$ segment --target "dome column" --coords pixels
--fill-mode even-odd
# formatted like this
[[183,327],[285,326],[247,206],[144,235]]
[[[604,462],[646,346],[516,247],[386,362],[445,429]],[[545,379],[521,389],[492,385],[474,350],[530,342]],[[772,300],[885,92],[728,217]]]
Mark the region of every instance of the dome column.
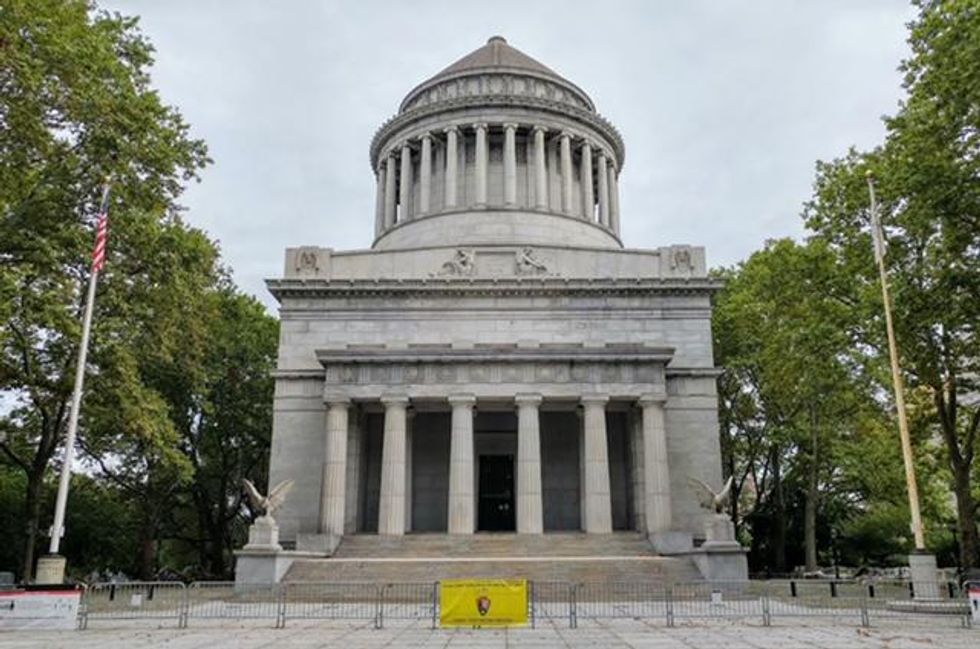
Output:
[[535,181],[535,207],[542,210],[547,209],[548,203],[548,192],[545,159],[545,128],[538,126],[533,127],[534,149]]
[[393,152],[389,152],[385,166],[385,189],[384,222],[384,228],[388,229],[395,225],[396,217],[396,160]]
[[446,158],[444,200],[445,209],[455,208],[457,204],[457,177],[458,155],[458,131],[457,127],[453,126],[445,129],[447,138],[446,145]]
[[376,189],[376,202],[375,225],[375,237],[380,236],[384,229],[385,195],[386,174],[385,163],[381,162],[378,166],[376,173],[377,182]]
[[619,201],[618,182],[617,178],[618,174],[614,163],[609,164],[609,177],[608,181],[609,187],[609,200],[610,206],[609,210],[610,216],[610,227],[615,233],[619,234],[620,224],[620,214]]
[[487,205],[487,183],[488,161],[487,136],[487,124],[483,123],[478,123],[473,125],[476,134],[475,157],[475,205],[482,207]]
[[516,194],[516,133],[517,125],[512,123],[504,124],[505,139],[504,144],[504,200],[506,206],[515,206],[517,201]]
[[600,149],[598,153],[597,168],[599,196],[599,224],[609,227],[609,193],[607,161],[606,155],[604,151]]
[[593,223],[594,217],[594,199],[593,182],[592,159],[592,145],[587,141],[582,143],[581,154],[581,171],[582,199],[582,215],[585,220]]
[[401,223],[409,220],[410,216],[411,191],[412,191],[413,178],[411,162],[411,147],[406,141],[401,148],[401,168],[399,192],[399,201],[401,205],[401,213],[398,219]]
[[562,193],[561,195],[562,211],[567,214],[572,214],[572,177],[571,138],[570,134],[566,131],[562,131],[559,137],[561,181]]
[[419,213],[424,214],[431,211],[431,177],[432,155],[432,137],[430,133],[424,133],[421,137],[420,180],[420,190]]

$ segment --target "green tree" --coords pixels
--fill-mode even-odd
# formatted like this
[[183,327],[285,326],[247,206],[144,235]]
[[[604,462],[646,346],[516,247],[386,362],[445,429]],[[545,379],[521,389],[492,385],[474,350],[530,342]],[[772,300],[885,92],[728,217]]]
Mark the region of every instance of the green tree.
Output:
[[[101,281],[89,372],[93,391],[111,389],[129,420],[129,429],[161,442],[168,436],[165,406],[152,393],[138,389],[139,369],[127,344],[139,338],[133,333],[154,329],[162,294],[174,299],[185,271],[177,265],[189,257],[216,259],[215,246],[179,222],[177,200],[183,186],[207,161],[205,145],[189,136],[187,126],[177,111],[163,103],[148,81],[153,50],[130,19],[96,12],[91,4],[78,0],[7,0],[0,11],[0,326],[0,389],[6,406],[0,415],[0,454],[26,475],[22,536],[22,574],[31,574],[38,538],[44,478],[65,430],[77,344],[84,283],[87,277],[98,191],[105,174],[114,177],[109,265]],[[193,250],[176,249],[190,238]]]
[[913,55],[902,65],[907,98],[896,115],[886,120],[887,136],[883,145],[870,153],[851,152],[843,158],[818,165],[815,194],[805,211],[807,225],[834,250],[840,264],[862,288],[861,297],[871,324],[859,339],[868,350],[880,354],[885,348],[880,299],[868,231],[868,204],[865,173],[872,170],[877,178],[882,218],[889,242],[887,260],[894,295],[896,328],[908,390],[927,392],[931,406],[931,432],[942,441],[956,502],[961,566],[978,566],[978,556],[976,455],[980,425],[980,338],[976,327],[980,319],[980,12],[974,0],[948,0],[921,4],[919,18],[911,25],[910,44]]
[[[864,388],[861,369],[850,360],[854,310],[849,281],[837,271],[831,252],[820,242],[804,245],[782,240],[771,242],[736,269],[727,272],[727,285],[720,295],[715,309],[714,326],[717,356],[725,371],[719,382],[722,407],[721,416],[725,452],[730,474],[735,476],[734,508],[743,503],[753,508],[745,516],[751,522],[756,561],[782,573],[787,569],[787,534],[791,525],[791,502],[802,501],[802,560],[809,571],[818,567],[818,515],[828,504],[827,500],[840,492],[843,476],[836,470],[839,447],[856,434],[857,418],[872,405]],[[750,503],[744,496],[747,484],[756,497]]]

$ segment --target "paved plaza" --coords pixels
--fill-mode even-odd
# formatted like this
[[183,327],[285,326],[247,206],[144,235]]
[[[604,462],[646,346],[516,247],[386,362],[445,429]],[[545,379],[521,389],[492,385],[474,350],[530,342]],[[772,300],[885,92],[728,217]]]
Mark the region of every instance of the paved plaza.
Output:
[[435,630],[412,624],[376,630],[370,627],[297,622],[284,629],[226,624],[182,630],[119,627],[59,632],[19,631],[0,634],[0,649],[54,648],[89,649],[128,649],[136,647],[164,647],[168,649],[265,648],[306,649],[325,647],[360,649],[388,647],[463,647],[470,649],[505,647],[575,647],[678,649],[858,649],[876,648],[899,649],[913,648],[974,649],[980,645],[980,629],[957,629],[949,619],[937,624],[890,625],[871,629],[823,623],[778,626],[770,628],[726,624],[690,625],[668,628],[640,620],[620,619],[584,622],[577,629],[547,624],[535,629],[483,630]]

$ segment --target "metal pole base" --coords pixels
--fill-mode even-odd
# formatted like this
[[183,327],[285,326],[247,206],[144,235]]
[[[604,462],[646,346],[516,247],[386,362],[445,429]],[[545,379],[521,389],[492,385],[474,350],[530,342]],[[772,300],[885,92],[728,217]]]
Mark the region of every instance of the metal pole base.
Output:
[[64,583],[66,560],[65,556],[54,554],[50,554],[40,557],[37,562],[35,578],[34,582],[37,584],[50,585],[60,585]]

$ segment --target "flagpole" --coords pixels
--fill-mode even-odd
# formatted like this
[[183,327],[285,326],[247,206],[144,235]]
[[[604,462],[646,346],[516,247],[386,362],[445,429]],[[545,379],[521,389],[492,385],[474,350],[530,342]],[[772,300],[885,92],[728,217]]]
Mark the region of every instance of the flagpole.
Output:
[[[49,556],[40,558],[36,575],[38,583],[59,583],[63,582],[65,561],[63,557],[58,556],[61,538],[64,534],[64,523],[74,455],[74,450],[83,389],[93,310],[98,277],[101,264],[93,260],[88,286],[87,296],[83,319],[82,333],[77,363],[67,431],[65,441],[64,459],[61,470],[56,500],[53,524],[50,531]],[[105,213],[110,184],[108,177],[103,186],[100,203],[100,220]]]
[[892,307],[884,258],[885,254],[884,237],[878,214],[873,174],[868,171],[867,178],[870,198],[872,230],[875,248],[875,255],[879,272],[883,299],[891,368],[900,436],[911,516],[911,523],[916,552],[925,552],[924,530],[921,515],[915,470],[905,405],[903,380],[900,372],[899,357],[892,316]]

